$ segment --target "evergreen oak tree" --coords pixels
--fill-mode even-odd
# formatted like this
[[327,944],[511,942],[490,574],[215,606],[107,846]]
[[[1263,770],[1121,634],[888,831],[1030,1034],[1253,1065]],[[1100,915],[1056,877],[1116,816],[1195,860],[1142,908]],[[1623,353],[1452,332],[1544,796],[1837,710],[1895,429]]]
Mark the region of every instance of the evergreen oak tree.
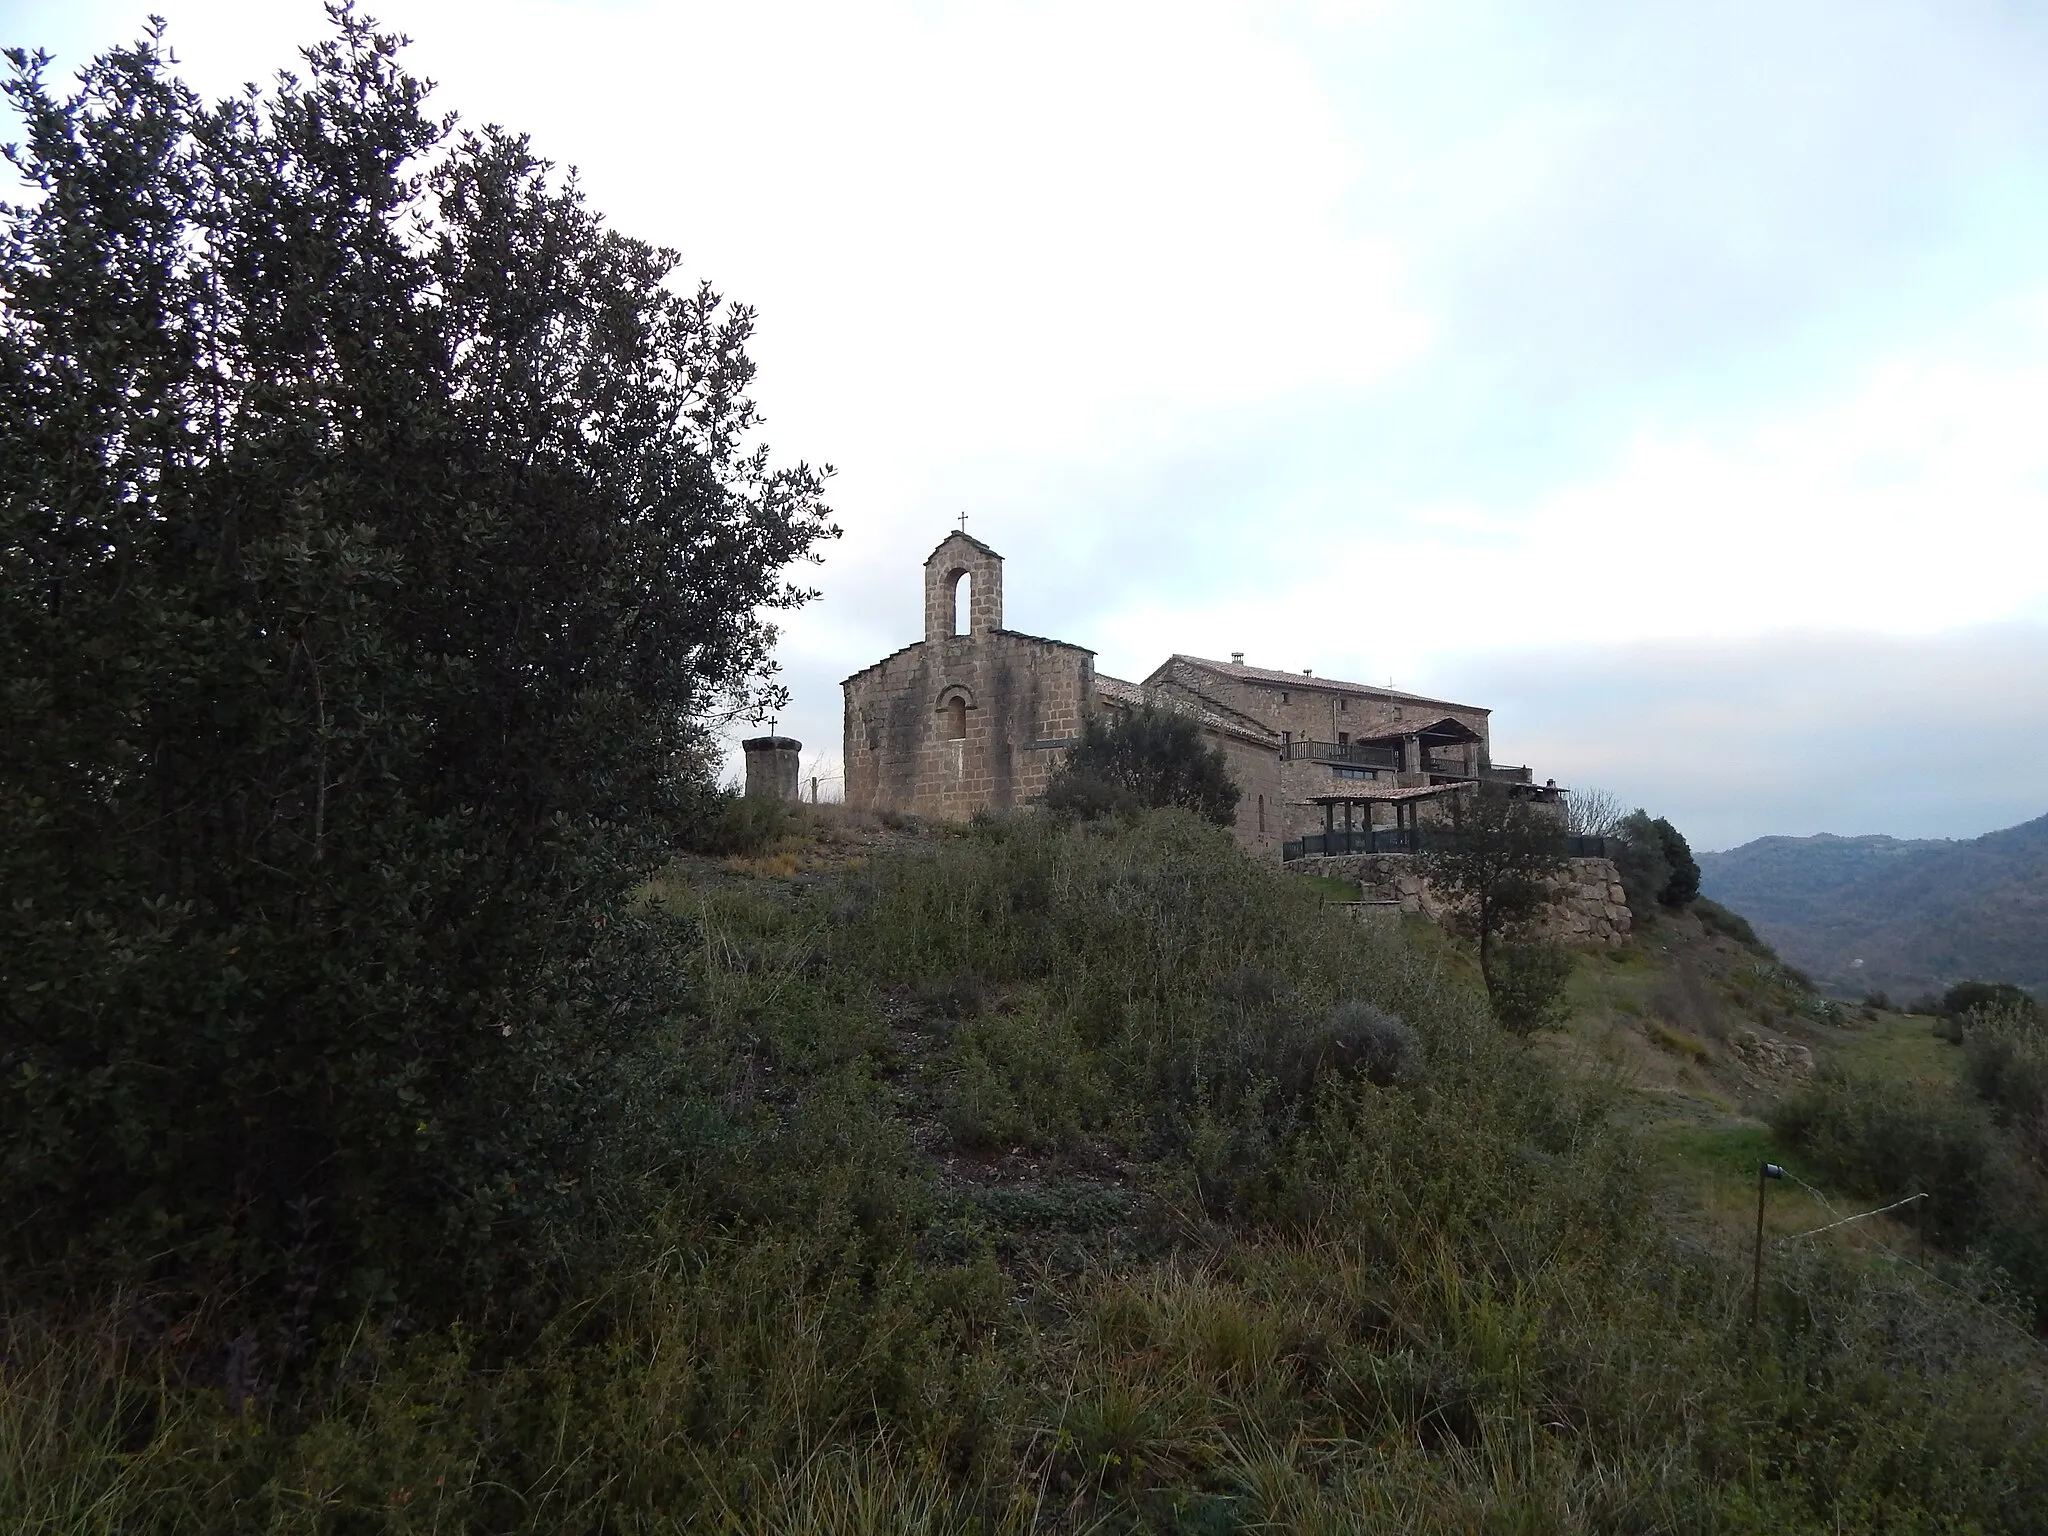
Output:
[[1570,867],[1562,849],[1564,822],[1492,785],[1450,798],[1448,823],[1430,829],[1431,844],[1423,862],[1428,882],[1457,906],[1459,922],[1476,940],[1481,971],[1497,1021],[1514,1033],[1526,1034],[1556,1021],[1571,966],[1569,954],[1539,937],[1542,921],[1563,896],[1562,882]]
[[11,50],[7,94],[27,133],[9,155],[28,191],[0,220],[0,1216],[0,1257],[17,1273],[108,1274],[259,1288],[287,1269],[354,1303],[502,1292],[585,1202],[628,1125],[634,1056],[680,996],[662,944],[626,899],[703,797],[703,721],[774,693],[766,611],[806,599],[784,574],[831,534],[820,469],[774,466],[754,438],[748,310],[672,282],[676,256],[614,233],[519,137],[431,116],[394,39],[341,6],[302,75],[209,107],[172,76],[161,28],[92,62],[68,96],[45,85],[46,59]]
[[1221,750],[1205,745],[1197,722],[1174,711],[1146,706],[1114,721],[1092,718],[1084,722],[1081,735],[1045,791],[1045,804],[1051,809],[1086,816],[1135,813],[1150,808],[1181,807],[1219,825],[1231,826],[1242,790],[1231,778]]

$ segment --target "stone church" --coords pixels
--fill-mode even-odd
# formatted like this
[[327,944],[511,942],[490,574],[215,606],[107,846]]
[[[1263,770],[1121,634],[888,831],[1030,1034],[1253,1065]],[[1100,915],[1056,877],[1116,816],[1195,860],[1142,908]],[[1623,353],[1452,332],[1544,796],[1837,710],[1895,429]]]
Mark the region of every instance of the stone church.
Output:
[[1555,803],[1559,790],[1533,784],[1528,768],[1499,768],[1491,762],[1489,710],[1356,683],[1249,666],[1240,652],[1226,662],[1175,654],[1140,683],[1099,674],[1087,647],[1008,630],[1002,624],[1002,558],[963,531],[947,535],[925,561],[923,638],[844,680],[844,759],[847,803],[947,819],[1026,805],[1039,797],[1087,719],[1152,706],[1188,714],[1223,756],[1241,792],[1235,830],[1241,844],[1272,859],[1397,848],[1443,810],[1443,800],[1483,780],[1505,783],[1514,792]]

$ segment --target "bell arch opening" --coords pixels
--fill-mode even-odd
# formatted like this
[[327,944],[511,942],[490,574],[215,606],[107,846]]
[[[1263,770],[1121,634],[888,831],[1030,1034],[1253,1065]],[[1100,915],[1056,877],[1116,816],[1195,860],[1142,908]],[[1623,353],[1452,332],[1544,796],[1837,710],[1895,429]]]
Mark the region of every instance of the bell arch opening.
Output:
[[970,635],[972,628],[972,588],[973,578],[970,572],[964,568],[954,572],[949,579],[951,589],[949,599],[951,618],[950,633],[955,636]]

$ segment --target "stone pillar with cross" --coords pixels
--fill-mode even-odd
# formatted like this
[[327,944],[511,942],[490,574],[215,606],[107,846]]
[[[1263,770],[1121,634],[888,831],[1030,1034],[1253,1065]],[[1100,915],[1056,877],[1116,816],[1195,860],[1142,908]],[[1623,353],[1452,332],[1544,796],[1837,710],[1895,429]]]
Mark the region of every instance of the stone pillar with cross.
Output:
[[749,798],[764,798],[795,802],[800,799],[799,785],[801,742],[793,738],[783,737],[775,732],[776,721],[771,721],[770,734],[742,741],[745,770],[745,795]]

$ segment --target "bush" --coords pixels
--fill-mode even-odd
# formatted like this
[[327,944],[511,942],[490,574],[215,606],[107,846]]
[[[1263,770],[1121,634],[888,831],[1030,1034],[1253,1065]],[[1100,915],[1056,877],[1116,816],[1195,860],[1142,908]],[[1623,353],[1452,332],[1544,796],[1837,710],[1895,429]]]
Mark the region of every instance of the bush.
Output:
[[1691,903],[1691,909],[1707,930],[1730,939],[1775,961],[1777,957],[1775,951],[1763,941],[1746,918],[1719,903],[1700,896]]
[[1383,1088],[1411,1079],[1420,1068],[1420,1042],[1413,1028],[1394,1015],[1369,1003],[1353,1002],[1342,1005],[1331,1015],[1318,1055],[1319,1063],[1344,1076],[1358,1076]]
[[1994,1142],[1991,1123],[1982,1110],[1950,1094],[1930,1093],[1919,1085],[1861,1080],[1837,1072],[1825,1074],[1808,1087],[1784,1098],[1771,1115],[1774,1131],[1789,1144],[1800,1148],[1831,1180],[1858,1194],[1889,1202],[1924,1190],[1930,1197],[1929,1232],[1952,1247],[1962,1248],[1982,1234],[1994,1168]]
[[1952,985],[1939,1001],[1938,1012],[1945,1017],[1967,1021],[1971,1015],[1981,1012],[2015,1016],[2029,1020],[2039,1020],[2039,1006],[2029,994],[2015,984],[1971,980]]
[[2033,1020],[2013,1013],[1978,1012],[1964,1043],[1964,1078],[1979,1096],[1992,1107],[2000,1122],[2014,1132],[2016,1140],[2036,1163],[2048,1168],[2048,1041]]
[[1525,1035],[1560,1026],[1569,1012],[1565,992],[1574,964],[1571,954],[1558,945],[1531,942],[1503,943],[1490,959],[1488,989],[1496,1019],[1510,1034]]
[[1230,776],[1221,750],[1205,745],[1197,722],[1171,710],[1147,706],[1113,721],[1091,718],[1047,789],[1043,801],[1048,808],[1084,819],[1173,807],[1188,810],[1218,825],[1232,825],[1241,791]]
[[1659,909],[1676,909],[1694,902],[1699,896],[1700,871],[1685,839],[1666,818],[1652,818],[1640,808],[1620,822],[1613,837],[1619,840],[1613,854],[1633,919],[1646,927],[1652,923]]
[[704,797],[702,808],[686,823],[679,842],[685,851],[710,856],[753,856],[769,850],[796,826],[800,814],[780,800],[763,796],[749,797],[735,789],[720,789]]

